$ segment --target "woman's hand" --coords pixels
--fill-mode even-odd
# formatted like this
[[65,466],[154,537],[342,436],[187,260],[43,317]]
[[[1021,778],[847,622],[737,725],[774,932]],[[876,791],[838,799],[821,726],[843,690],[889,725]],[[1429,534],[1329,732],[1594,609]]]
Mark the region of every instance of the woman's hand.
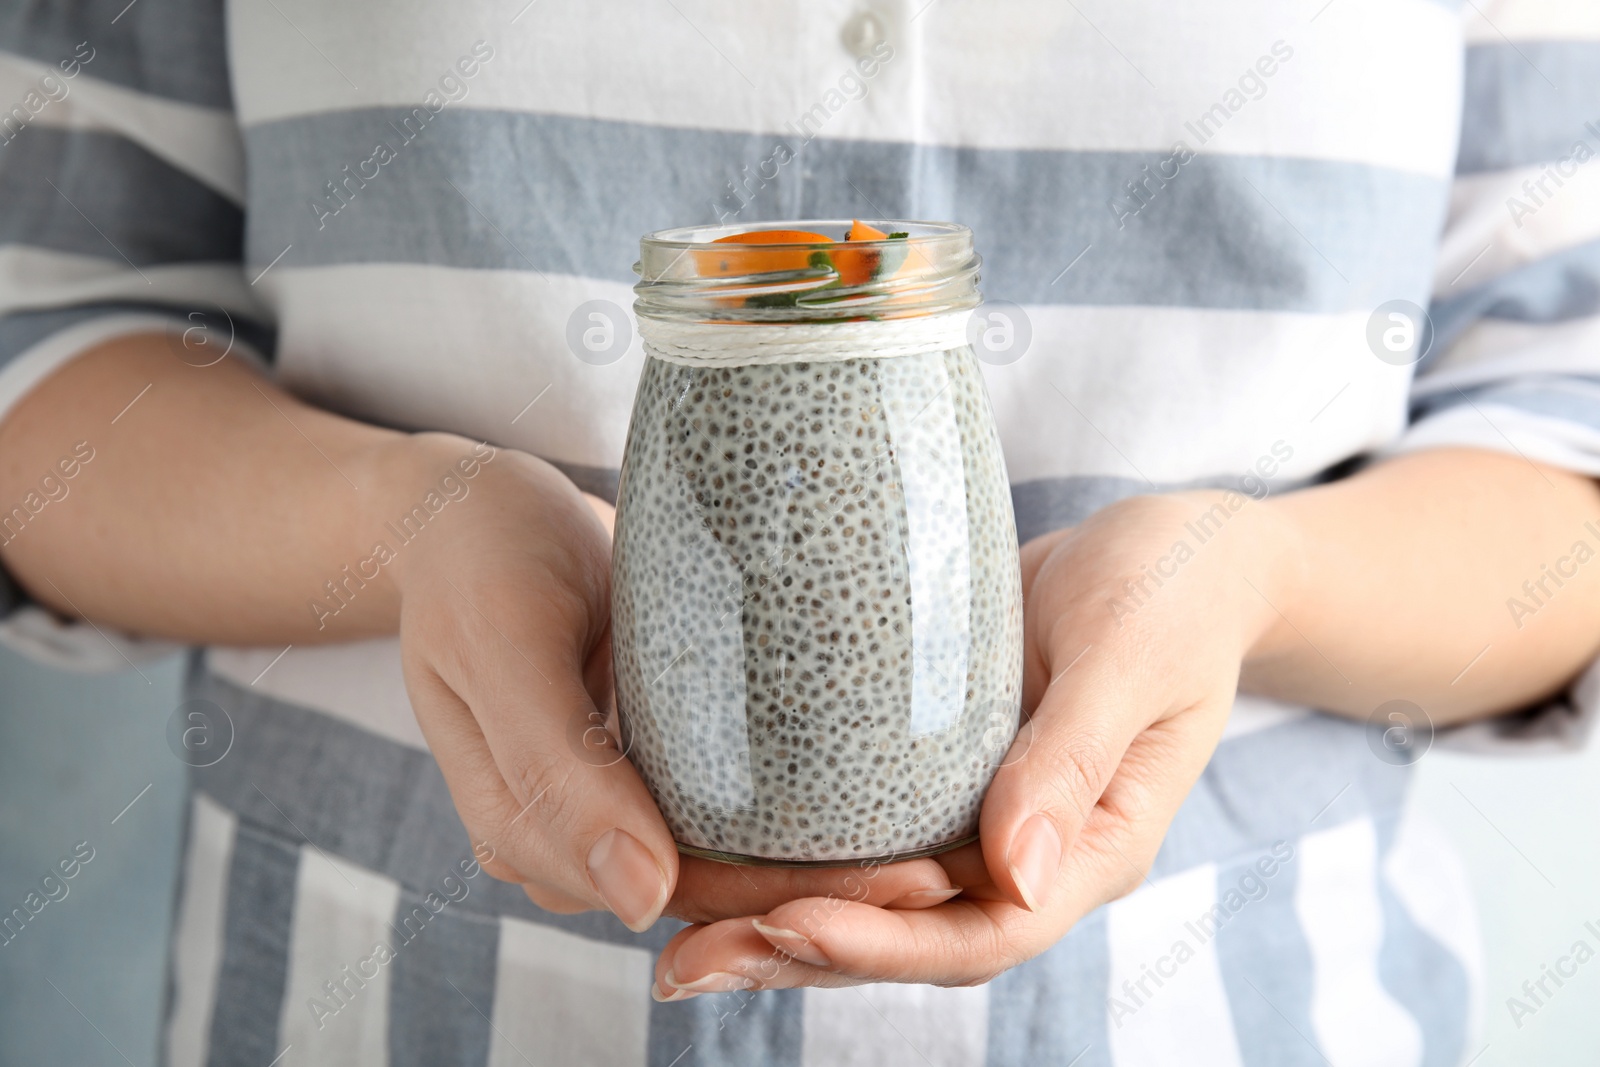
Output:
[[[688,928],[671,941],[657,963],[655,995],[663,999],[735,989],[893,981],[957,985],[980,983],[1049,948],[1088,912],[1140,885],[1179,806],[1210,758],[1232,704],[1242,661],[1279,619],[1271,605],[1297,557],[1289,527],[1252,500],[1229,512],[1221,492],[1132,499],[1106,509],[1078,527],[1030,542],[1022,552],[1027,641],[1024,706],[1033,709],[984,801],[979,843],[938,858],[963,893],[945,903],[891,910],[833,896],[796,900],[764,913]],[[1201,545],[1186,523],[1215,531]]]
[[[634,930],[646,929],[665,911],[701,922],[764,911],[793,898],[835,893],[875,905],[951,894],[950,882],[939,864],[927,859],[884,867],[868,880],[851,871],[751,870],[682,857],[643,782],[604,728],[612,705],[609,623],[610,540],[604,505],[584,496],[552,466],[530,456],[445,435],[423,435],[406,441],[402,460],[377,473],[387,510],[373,525],[395,521],[453,470],[466,492],[388,563],[400,591],[400,632],[406,684],[422,731],[438,762],[484,869],[497,878],[521,883],[533,902],[556,913],[606,907]],[[477,468],[469,481],[458,466],[465,458]]]

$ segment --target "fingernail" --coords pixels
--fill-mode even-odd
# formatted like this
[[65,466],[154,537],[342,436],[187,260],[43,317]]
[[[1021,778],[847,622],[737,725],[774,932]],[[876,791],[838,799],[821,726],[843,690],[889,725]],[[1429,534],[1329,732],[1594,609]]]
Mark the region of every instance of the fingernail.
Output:
[[831,961],[811,940],[792,930],[766,925],[758,921],[753,923],[754,928],[766,939],[787,954],[805,963],[819,967],[831,967]]
[[751,979],[727,972],[714,972],[692,982],[680,982],[670,969],[664,978],[665,982],[675,988],[692,994],[709,993],[722,993],[753,988],[754,983]]
[[1053,886],[1060,866],[1062,849],[1060,839],[1052,823],[1042,814],[1036,814],[1023,823],[1013,840],[1007,854],[1008,869],[1022,896],[1024,905],[1030,911],[1039,912]]
[[927,908],[944,902],[962,893],[961,886],[942,890],[924,889],[911,891],[885,905],[886,908],[906,910]]
[[692,998],[700,994],[683,989],[674,988],[670,993],[663,993],[658,985],[652,984],[651,989],[652,998],[658,1003],[673,1003]]
[[634,932],[642,932],[652,925],[665,905],[667,896],[666,882],[652,855],[633,837],[621,829],[612,829],[600,838],[592,848],[587,859],[588,872],[607,907]]

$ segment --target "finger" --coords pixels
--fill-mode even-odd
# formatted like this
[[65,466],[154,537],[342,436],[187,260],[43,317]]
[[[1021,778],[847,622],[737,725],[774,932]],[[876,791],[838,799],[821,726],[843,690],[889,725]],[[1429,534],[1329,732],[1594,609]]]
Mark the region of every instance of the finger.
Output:
[[1009,899],[996,890],[986,864],[981,843],[975,842],[935,856],[951,882],[962,887],[962,895],[973,899]]
[[521,887],[530,900],[537,906],[546,911],[557,914],[573,914],[594,910],[594,905],[591,901],[570,896],[557,890],[549,889],[537,883],[524,883]]
[[1034,911],[1047,906],[1049,896],[1060,892],[1064,857],[1085,844],[1104,853],[1109,866],[1097,904],[1122,896],[1143,880],[1168,826],[1214,751],[1231,702],[1232,687],[1219,683],[1212,699],[1174,709],[1158,684],[1140,685],[1130,669],[1108,659],[1075,676],[1063,676],[1049,690],[1032,720],[1023,726],[1013,753],[1021,753],[998,773],[980,815],[982,845],[996,885],[1011,899]]
[[882,864],[868,863],[839,868],[792,868],[739,866],[690,856],[681,857],[677,887],[667,912],[688,922],[705,923],[727,918],[762,914],[784,902],[804,897],[835,897],[879,906],[922,907],[948,899],[960,892],[960,886],[950,880],[945,867],[932,858]]
[[[1008,903],[980,903],[961,900],[919,911],[891,911],[847,904],[838,908],[819,907],[817,901],[797,901],[777,908],[752,927],[773,946],[814,967],[858,981],[886,981],[951,984],[987,979],[1020,961],[1018,943],[1043,924]],[[679,974],[693,978],[695,966],[710,962],[698,956],[698,943],[689,943]]]
[[660,971],[662,988],[704,993],[735,989],[841,985],[883,981],[956,985],[985,981],[1049,946],[1059,936],[1052,925],[1007,903],[981,904],[959,900],[928,909],[897,912],[854,903],[813,899],[791,902],[756,920],[733,920],[698,929],[675,946],[671,959]]
[[689,992],[680,990],[665,982],[665,976],[671,971],[671,964],[678,948],[687,940],[706,927],[698,925],[690,925],[681,930],[671,938],[658,956],[655,964],[651,991],[653,999],[659,1002],[674,1002],[695,995]]
[[[599,642],[586,661],[583,680],[594,707],[600,710],[605,728],[614,738],[616,733],[615,724],[616,713],[614,687],[612,634],[609,623]],[[588,734],[598,740],[598,735]]]
[[1020,551],[1021,583],[1025,596],[1036,577],[1041,566],[1059,542],[1073,533],[1074,527],[1065,527],[1034,538],[1022,546]]
[[1110,877],[1096,905],[1120,897],[1148,880],[1146,875],[1172,821],[1207,764],[1221,729],[1213,723],[1223,718],[1198,707],[1162,720],[1142,731],[1128,747],[1117,770],[1079,839],[1079,846],[1100,850]]
[[[519,808],[500,775],[481,732],[467,705],[426,666],[416,667],[403,659],[403,675],[420,730],[442,773],[454,805],[472,841],[473,850],[482,868],[495,878],[507,881],[522,881],[520,874],[511,863],[504,832]],[[491,837],[500,843],[490,844]]]
[[569,738],[575,717],[602,721],[585,685],[582,664],[572,650],[534,634],[491,624],[486,615],[457,618],[474,655],[473,667],[440,656],[441,667],[457,675],[448,678],[413,656],[405,656],[407,683],[425,735],[469,830],[496,850],[491,873],[611,910],[631,929],[644,930],[661,915],[677,873],[677,850],[655,804],[630,764],[587,745],[575,752]]
[[755,929],[751,918],[747,917],[687,928],[672,939],[656,961],[653,995],[657,1000],[672,1002],[703,994],[725,993],[758,988],[790,988],[804,985],[831,986],[854,984],[853,979],[805,964],[765,940]]
[[582,493],[583,499],[601,522],[609,536],[614,535],[615,515],[615,507],[606,501],[589,493]]
[[1014,903],[1033,912],[1046,908],[1058,882],[1063,860],[1095,810],[1130,744],[1156,712],[1127,706],[1138,690],[1109,658],[1080,664],[1050,685],[1032,716],[1023,724],[985,798],[980,816],[980,841],[994,884]]
[[1033,585],[1041,570],[1059,544],[1074,533],[1074,529],[1069,527],[1037,537],[1021,547],[1021,585],[1023,592],[1025,612],[1025,629],[1029,638],[1024,642],[1023,707],[1025,712],[1030,712],[1037,706],[1052,677],[1047,642],[1037,639],[1038,610],[1026,611],[1034,599]]

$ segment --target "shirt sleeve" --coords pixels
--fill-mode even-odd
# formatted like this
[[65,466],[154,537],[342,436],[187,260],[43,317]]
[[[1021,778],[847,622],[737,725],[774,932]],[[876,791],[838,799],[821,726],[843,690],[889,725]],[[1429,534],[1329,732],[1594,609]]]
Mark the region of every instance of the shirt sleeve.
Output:
[[[1394,451],[1465,445],[1499,451],[1593,476],[1600,475],[1600,105],[1600,7],[1552,0],[1484,0],[1463,7],[1466,37],[1463,115],[1457,166],[1430,309],[1432,344],[1418,365],[1411,397],[1411,420]],[[1600,709],[1600,665],[1593,665],[1569,692],[1548,707],[1451,732],[1452,746],[1499,752],[1569,750],[1583,744]],[[1600,537],[1574,530],[1592,551],[1600,551]]]
[[[0,235],[0,419],[41,380],[89,349],[115,337],[153,331],[165,332],[175,357],[199,366],[232,353],[251,360],[271,358],[270,318],[244,276],[244,156],[228,83],[222,0],[170,0],[130,4],[125,0],[23,0],[0,11]],[[124,667],[143,646],[114,635],[84,635],[29,605],[14,583],[0,575],[0,640],[61,666]],[[0,503],[4,540],[29,536],[29,526],[54,502],[43,492]]]

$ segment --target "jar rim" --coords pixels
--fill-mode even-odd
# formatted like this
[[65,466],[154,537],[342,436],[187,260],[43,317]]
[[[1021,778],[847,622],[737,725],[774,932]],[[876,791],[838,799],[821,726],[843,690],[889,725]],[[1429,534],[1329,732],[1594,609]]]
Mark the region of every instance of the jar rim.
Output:
[[[660,230],[641,237],[635,310],[640,317],[723,323],[831,322],[928,316],[974,308],[981,300],[977,286],[981,261],[973,249],[973,231],[960,223],[916,220],[870,220],[880,232],[906,235],[859,241],[731,242],[718,239],[753,231],[750,223],[685,226]],[[822,234],[847,232],[855,219],[762,221],[759,230],[795,230]]]
[[[816,232],[825,228],[847,231],[856,221],[862,221],[885,233],[907,232],[906,241],[924,243],[945,239],[963,240],[970,245],[973,231],[961,223],[919,220],[793,219],[742,223],[705,224],[675,227],[652,232],[641,237],[641,247],[655,247],[686,250],[741,233],[781,230]],[[800,241],[756,245],[742,242],[728,242],[734,248],[787,248],[810,247],[815,243]],[[888,242],[884,240],[852,241],[851,245],[880,245]]]

